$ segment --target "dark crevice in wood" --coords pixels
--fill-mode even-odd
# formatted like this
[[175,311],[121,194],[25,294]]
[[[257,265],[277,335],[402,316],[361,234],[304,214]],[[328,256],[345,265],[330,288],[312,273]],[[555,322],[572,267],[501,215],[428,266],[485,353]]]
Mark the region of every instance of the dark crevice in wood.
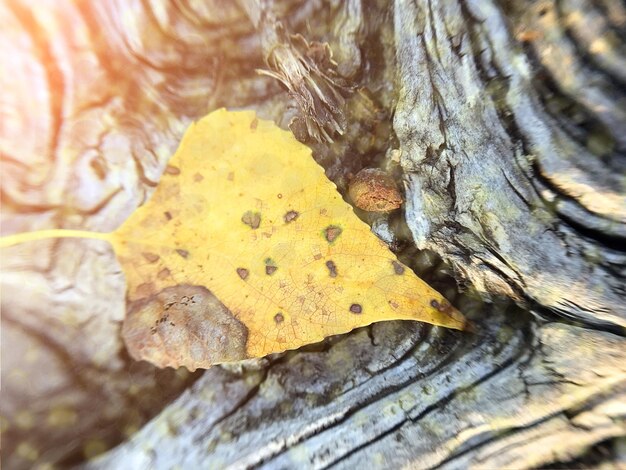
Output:
[[614,334],[622,337],[626,337],[626,328],[609,321],[605,321],[595,318],[586,318],[582,321],[580,317],[572,314],[570,309],[557,307],[547,308],[533,301],[531,309],[534,313],[546,320],[553,322],[557,322],[579,328],[585,328],[590,330]]
[[595,468],[615,468],[614,463],[622,457],[613,449],[619,445],[619,441],[625,439],[624,438],[608,439],[600,442],[588,448],[585,453],[575,458],[567,460],[564,459],[558,462],[552,463],[544,466],[536,467],[532,470],[565,470]]
[[[583,46],[575,36],[571,28],[567,26],[567,22],[564,17],[563,4],[563,0],[554,0],[555,8],[559,18],[559,24],[570,43],[576,49],[576,56],[580,59],[583,66],[596,73],[602,73],[604,77],[608,79],[610,83],[616,89],[626,93],[626,82],[622,81],[619,77],[613,74],[608,70],[603,67],[602,63],[594,58]],[[618,38],[621,33],[609,26],[609,30],[613,32]]]
[[254,386],[240,399],[234,404],[230,410],[221,416],[215,421],[205,431],[194,438],[194,442],[198,445],[203,445],[208,437],[211,431],[243,409],[258,395],[260,389],[264,383],[271,368],[271,364],[270,366],[262,369],[262,375],[258,383]]
[[[533,87],[544,109],[566,134],[583,149],[586,149],[586,141],[589,134],[598,129],[611,135],[605,125],[586,108],[570,96],[563,92],[551,74],[546,70],[533,49],[527,46],[525,51],[529,60],[536,71],[533,83]],[[626,153],[615,148],[610,154],[595,158],[601,158],[602,162],[618,170],[624,167],[623,161],[626,157]],[[567,106],[560,105],[562,109],[556,110],[549,104],[557,98],[567,103]],[[575,116],[580,117],[577,121],[573,120]]]
[[[343,412],[340,418],[333,421],[327,426],[315,429],[314,434],[318,435],[323,432],[332,432],[333,427],[340,427],[355,414],[363,409],[376,402],[389,397],[398,392],[417,380],[423,380],[427,375],[425,374],[416,374],[398,383],[383,389],[379,392],[361,398],[350,405],[350,407]],[[413,355],[415,349],[413,349],[400,357],[390,366],[376,373],[376,380],[390,370],[399,368],[407,360]],[[265,456],[262,460],[256,461],[255,465],[260,465],[268,463],[271,460],[288,451],[291,447],[285,446],[275,452],[270,456]],[[292,447],[300,443],[308,437],[314,435],[312,430],[308,435],[304,435],[298,440],[291,443]],[[443,367],[452,360],[449,355],[445,360],[437,362],[437,367]],[[364,382],[358,385],[360,389],[367,388],[367,382],[371,379],[368,379]],[[435,364],[431,364],[431,368],[435,369]],[[296,395],[292,393],[291,397],[295,399]],[[344,393],[351,392],[348,388]]]

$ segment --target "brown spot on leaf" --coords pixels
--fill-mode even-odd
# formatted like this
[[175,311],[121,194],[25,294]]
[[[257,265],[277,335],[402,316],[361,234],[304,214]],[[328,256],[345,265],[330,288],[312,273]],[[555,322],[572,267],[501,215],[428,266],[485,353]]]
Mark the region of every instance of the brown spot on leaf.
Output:
[[122,334],[128,350],[132,357],[138,360],[146,360],[160,367],[176,367],[184,366],[192,371],[198,368],[207,368],[216,363],[236,361],[247,358],[246,345],[248,337],[248,329],[208,290],[202,286],[179,285],[166,288],[159,292],[130,304],[122,329]]
[[324,231],[324,235],[326,239],[329,243],[333,243],[341,234],[343,230],[339,227],[334,225],[329,225]]
[[285,212],[284,219],[285,223],[289,223],[295,220],[299,217],[299,213],[297,211],[291,210],[286,213]]
[[255,117],[251,122],[250,125],[250,129],[255,131],[258,125],[258,118]]
[[165,211],[164,214],[165,217],[168,221],[172,220],[173,216],[172,215],[169,211]]
[[142,255],[149,263],[153,263],[157,262],[160,258],[160,256],[154,253],[147,252],[143,252]]
[[247,211],[243,214],[241,221],[245,224],[249,226],[253,229],[257,229],[260,225],[261,220],[261,216],[259,212]]
[[274,320],[276,324],[279,324],[283,322],[284,321],[284,317],[282,313],[278,312],[274,317]]
[[204,180],[204,176],[203,175],[199,173],[195,173],[193,177],[195,183],[196,182],[200,182]]
[[403,265],[398,262],[394,260],[392,263],[395,274],[400,275],[402,275],[405,271],[405,269]]
[[318,253],[319,254],[315,254],[314,256],[314,260],[318,260],[322,259],[323,256],[322,255]]
[[243,268],[237,268],[236,271],[238,275],[242,280],[246,280],[249,275],[249,271],[247,269]]
[[327,267],[328,268],[330,277],[334,278],[337,277],[337,269],[335,263],[331,260],[329,260],[325,263]]
[[227,180],[230,181],[234,181],[234,172],[229,172],[229,174],[227,176]]
[[157,274],[157,278],[161,280],[165,279],[170,276],[171,273],[169,269],[168,268],[164,268]]
[[177,254],[178,254],[182,257],[186,259],[189,255],[189,251],[182,249],[176,249]]
[[265,271],[267,275],[272,275],[278,268],[275,262],[270,258],[265,258],[264,262],[266,266]]
[[180,173],[180,169],[176,167],[171,165],[167,165],[165,169],[165,173],[169,175],[179,175]]
[[399,305],[396,301],[392,300],[389,300],[389,304],[390,304],[392,308],[396,309],[400,306]]
[[358,314],[362,313],[362,306],[359,304],[358,304],[355,303],[350,306],[350,312],[355,313],[353,314]]
[[436,299],[432,299],[430,303],[431,306],[436,309],[440,312],[442,313],[449,314],[453,312],[454,311],[454,307],[448,301],[444,299],[440,302],[439,303]]
[[283,196],[282,193],[278,193],[277,196],[278,199],[282,199]]

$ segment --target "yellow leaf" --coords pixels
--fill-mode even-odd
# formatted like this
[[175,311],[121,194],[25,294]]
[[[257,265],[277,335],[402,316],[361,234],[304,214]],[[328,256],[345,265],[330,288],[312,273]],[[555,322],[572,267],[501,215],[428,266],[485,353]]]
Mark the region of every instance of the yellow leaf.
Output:
[[214,357],[214,363],[232,359],[233,350],[239,351],[241,359],[292,349],[378,321],[397,319],[417,320],[462,330],[465,321],[442,297],[397,260],[394,255],[353,212],[312,157],[310,149],[269,121],[258,120],[253,112],[232,112],[217,110],[190,127],[151,199],[134,213],[113,235],[111,240],[127,275],[129,302],[138,302],[174,286],[185,285],[205,288],[217,297],[232,314],[229,320],[219,319],[222,328],[242,331],[237,337],[245,343],[230,347],[226,358]]
[[[466,320],[444,298],[403,265],[354,213],[312,158],[310,149],[271,122],[257,119],[252,111],[230,112],[223,109],[214,112],[191,126],[167,167],[154,195],[114,233],[86,235],[110,240],[126,275],[129,307],[123,330],[128,349],[135,358],[148,360],[160,366],[186,366],[191,369],[289,350],[378,321],[399,319],[417,320],[456,329],[466,328]],[[80,236],[85,232],[67,232],[67,236]]]

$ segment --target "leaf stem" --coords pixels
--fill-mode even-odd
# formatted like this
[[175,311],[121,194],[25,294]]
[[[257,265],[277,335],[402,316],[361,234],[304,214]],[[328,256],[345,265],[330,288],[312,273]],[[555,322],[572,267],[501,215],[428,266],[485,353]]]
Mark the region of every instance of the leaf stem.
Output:
[[0,248],[3,248],[27,242],[52,238],[84,238],[104,240],[108,240],[110,236],[110,233],[95,232],[83,230],[59,229],[50,229],[31,232],[27,232],[1,237],[0,238]]

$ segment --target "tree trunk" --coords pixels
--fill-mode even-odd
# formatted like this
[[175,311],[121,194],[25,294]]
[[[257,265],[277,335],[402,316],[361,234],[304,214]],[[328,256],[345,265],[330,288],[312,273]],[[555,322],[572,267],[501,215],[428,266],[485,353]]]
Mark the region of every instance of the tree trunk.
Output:
[[[477,333],[460,333],[411,322],[383,322],[297,350],[242,364],[217,366],[194,376],[131,362],[118,335],[124,312],[124,282],[108,248],[95,241],[39,242],[2,251],[2,459],[7,468],[79,464],[96,468],[309,468],[373,466],[520,468],[618,465],[626,463],[626,83],[626,6],[615,0],[549,0],[518,2],[501,0],[291,1],[192,2],[148,1],[57,1],[39,8],[17,0],[0,5],[5,49],[3,84],[5,125],[0,127],[3,180],[2,234],[53,227],[111,230],[149,196],[188,123],[219,106],[251,108],[295,132],[345,194],[351,175],[370,165],[384,168],[404,182],[406,202],[401,213],[383,217],[360,213],[408,266],[441,291],[477,325]],[[305,57],[301,63],[321,91],[309,102],[292,69],[281,69],[275,46]],[[316,42],[329,44],[335,61],[321,61]]]

